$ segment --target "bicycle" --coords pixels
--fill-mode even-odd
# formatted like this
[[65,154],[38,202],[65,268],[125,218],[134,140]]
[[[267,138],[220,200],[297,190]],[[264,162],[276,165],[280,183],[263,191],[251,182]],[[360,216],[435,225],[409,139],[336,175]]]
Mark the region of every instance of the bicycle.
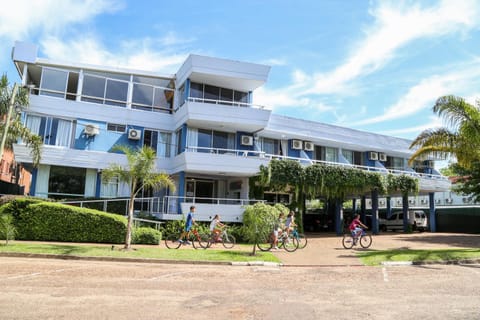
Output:
[[372,243],[372,239],[371,235],[366,233],[366,231],[362,229],[362,233],[358,236],[354,236],[352,231],[346,234],[345,233],[342,240],[342,244],[345,249],[350,249],[354,246],[359,242],[362,248],[368,248],[370,247]]
[[165,238],[165,244],[167,248],[172,249],[178,249],[182,245],[187,245],[189,244],[188,240],[192,240],[191,241],[193,248],[198,249],[207,249],[208,239],[208,235],[200,234],[196,228],[191,230],[191,231],[186,242],[180,239],[181,232],[174,233],[169,235]]
[[207,249],[215,243],[220,242],[222,243],[224,247],[228,249],[233,248],[236,243],[236,238],[232,235],[227,233],[227,229],[224,227],[222,230],[220,234],[213,234],[213,232],[207,242]]
[[305,248],[307,244],[308,241],[306,237],[303,233],[299,233],[296,227],[290,233],[293,237],[297,239],[299,245],[298,248],[301,249]]
[[[299,248],[299,243],[296,237],[293,237],[290,233],[288,236],[286,232],[282,232],[278,237],[278,248],[282,248],[288,252],[293,252]],[[256,243],[257,248],[262,251],[271,251],[274,246],[274,240],[273,233],[270,233]]]

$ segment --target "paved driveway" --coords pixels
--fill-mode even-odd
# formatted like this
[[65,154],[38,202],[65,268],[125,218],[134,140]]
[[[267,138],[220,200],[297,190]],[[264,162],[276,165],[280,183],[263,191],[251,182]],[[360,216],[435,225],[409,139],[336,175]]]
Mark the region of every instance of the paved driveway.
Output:
[[[353,265],[360,265],[360,261],[356,256],[355,251],[366,249],[357,248],[350,250],[344,249],[341,243],[342,238],[333,234],[308,234],[308,246],[304,249],[295,251],[294,253],[288,253],[284,251],[276,251],[275,253],[282,261],[285,265],[298,266],[322,266]],[[435,249],[458,248],[480,248],[480,234],[423,233],[413,233],[409,234],[392,232],[386,232],[379,235],[373,236],[372,246],[367,250],[380,250],[406,248],[413,249]]]

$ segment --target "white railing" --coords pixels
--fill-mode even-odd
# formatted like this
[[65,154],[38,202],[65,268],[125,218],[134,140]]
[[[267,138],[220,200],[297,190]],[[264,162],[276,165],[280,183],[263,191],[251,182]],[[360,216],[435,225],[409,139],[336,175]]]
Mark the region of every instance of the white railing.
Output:
[[276,159],[277,160],[290,160],[297,161],[301,163],[311,165],[311,164],[320,163],[325,165],[355,168],[360,170],[383,173],[390,173],[396,175],[404,174],[407,175],[420,178],[432,179],[448,181],[448,177],[440,175],[433,174],[419,173],[412,170],[389,169],[387,168],[375,167],[345,163],[333,162],[321,160],[315,160],[307,158],[293,157],[280,155],[268,154],[263,151],[251,150],[244,150],[220,148],[201,147],[193,146],[189,146],[184,150],[187,152],[198,152],[222,155],[229,155],[241,157],[251,157],[262,158],[268,161]]
[[242,102],[236,101],[228,101],[224,100],[208,99],[204,98],[188,97],[186,101],[193,102],[207,103],[214,104],[229,105],[239,107],[251,107],[259,109],[265,109],[265,106],[256,104]]

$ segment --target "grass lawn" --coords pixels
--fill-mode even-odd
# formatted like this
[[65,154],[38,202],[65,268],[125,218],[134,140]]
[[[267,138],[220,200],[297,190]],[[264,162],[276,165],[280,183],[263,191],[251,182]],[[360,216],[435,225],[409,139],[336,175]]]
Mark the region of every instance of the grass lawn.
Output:
[[256,249],[256,255],[252,256],[252,245],[237,245],[232,249],[223,249],[219,247],[212,249],[200,249],[196,250],[189,246],[183,246],[179,249],[169,249],[162,246],[140,246],[132,245],[133,250],[127,251],[123,250],[123,245],[119,244],[112,249],[112,245],[79,244],[39,243],[25,243],[13,241],[6,245],[0,243],[0,252],[24,253],[37,254],[52,254],[78,256],[101,257],[138,258],[170,260],[200,261],[246,262],[251,261],[279,262],[281,261],[270,252],[261,252]]
[[379,265],[385,261],[391,262],[410,261],[418,262],[425,261],[450,261],[457,260],[480,259],[480,249],[449,249],[427,250],[416,250],[403,249],[399,250],[366,251],[359,253],[359,255],[362,262],[366,265]]

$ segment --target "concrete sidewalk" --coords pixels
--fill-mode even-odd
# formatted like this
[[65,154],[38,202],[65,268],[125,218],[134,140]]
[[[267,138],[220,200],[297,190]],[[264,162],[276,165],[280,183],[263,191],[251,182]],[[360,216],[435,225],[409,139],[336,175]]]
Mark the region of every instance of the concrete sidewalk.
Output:
[[344,249],[342,245],[342,237],[334,234],[307,234],[308,242],[307,247],[291,253],[281,250],[273,252],[282,262],[285,266],[342,266],[349,265],[351,266],[362,265],[356,255],[356,251],[367,250],[408,249],[437,249],[460,248],[480,248],[480,234],[463,234],[441,233],[414,233],[408,234],[397,232],[385,232],[379,235],[373,235],[372,246],[368,249],[363,249],[359,246],[349,250]]

